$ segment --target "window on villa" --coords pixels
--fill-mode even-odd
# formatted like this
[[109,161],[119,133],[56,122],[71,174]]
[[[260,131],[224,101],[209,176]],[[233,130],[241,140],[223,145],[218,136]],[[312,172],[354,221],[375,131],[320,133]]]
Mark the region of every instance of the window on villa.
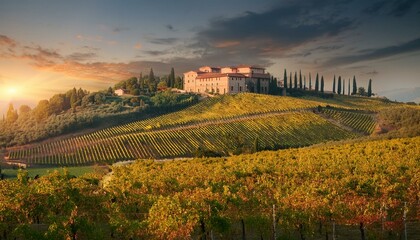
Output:
[[232,92],[234,87],[232,86],[231,86],[231,90]]
[[239,91],[242,92],[242,86],[240,86]]

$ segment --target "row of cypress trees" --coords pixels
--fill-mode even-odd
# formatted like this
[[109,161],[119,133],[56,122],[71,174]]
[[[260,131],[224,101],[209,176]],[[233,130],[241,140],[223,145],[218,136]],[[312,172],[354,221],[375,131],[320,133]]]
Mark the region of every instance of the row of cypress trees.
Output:
[[[294,89],[313,90],[316,92],[324,92],[324,77],[319,78],[318,72],[316,75],[314,88],[312,88],[312,84],[311,73],[309,73],[309,86],[306,85],[306,76],[302,76],[301,70],[298,75],[296,71],[293,79],[291,71],[288,79],[288,77],[286,69],[284,69],[283,86],[286,89]],[[350,79],[348,80],[347,95],[355,95],[359,94],[359,95],[371,97],[372,95],[372,80],[370,79],[368,84],[368,88],[367,92],[363,87],[357,87],[356,77],[354,75],[353,78],[352,91],[350,84]],[[346,95],[345,80],[346,79],[342,79],[340,75],[338,78],[338,83],[336,84],[336,77],[334,74],[333,84],[332,89],[333,93],[341,94]],[[336,86],[337,84],[337,92],[336,90]]]

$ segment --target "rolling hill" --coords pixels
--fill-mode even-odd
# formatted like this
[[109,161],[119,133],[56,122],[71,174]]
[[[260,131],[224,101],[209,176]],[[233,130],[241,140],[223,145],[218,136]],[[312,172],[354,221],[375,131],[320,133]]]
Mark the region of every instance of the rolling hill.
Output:
[[217,155],[229,155],[256,151],[266,149],[274,149],[307,146],[323,142],[354,138],[371,134],[376,125],[374,114],[379,110],[401,106],[398,104],[378,99],[338,96],[331,99],[325,99],[312,97],[304,98],[283,97],[248,93],[233,95],[224,95],[204,100],[197,104],[180,111],[144,120],[116,126],[80,136],[37,144],[7,149],[6,154],[8,161],[24,162],[30,165],[87,165],[95,163],[111,163],[123,160],[157,158],[191,157],[197,155],[197,150]]

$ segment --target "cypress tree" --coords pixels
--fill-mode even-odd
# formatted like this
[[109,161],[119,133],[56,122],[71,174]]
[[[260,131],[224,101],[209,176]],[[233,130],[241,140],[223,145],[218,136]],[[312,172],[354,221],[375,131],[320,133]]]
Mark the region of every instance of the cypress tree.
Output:
[[312,90],[312,86],[311,77],[311,73],[309,73],[309,90]]
[[175,76],[174,69],[172,66],[171,71],[171,72],[168,78],[169,78],[168,81],[169,82],[168,87],[173,88],[175,83]]
[[341,76],[339,76],[338,79],[337,93],[340,94],[341,94]]
[[287,73],[285,68],[284,71],[284,77],[283,81],[284,85],[284,89],[288,88],[287,87]]
[[317,73],[315,81],[315,91],[318,92],[319,90],[319,77],[318,73]]
[[304,90],[306,90],[306,76],[304,76]]
[[334,74],[333,85],[333,93],[336,93],[335,89],[336,83],[336,77]]
[[348,94],[350,97],[350,79],[349,77],[348,84]]
[[253,149],[254,154],[256,152],[258,152],[260,147],[259,146],[259,140],[257,136],[254,140]]
[[322,75],[321,80],[321,92],[324,92],[324,79]]
[[152,68],[151,67],[150,72],[148,77],[149,83],[149,84],[154,83],[155,79],[154,73]]
[[139,81],[139,89],[142,91],[144,91],[144,87],[145,83],[143,78],[142,75],[143,74],[140,74]]
[[289,83],[289,87],[291,90],[292,86],[292,72],[290,72]]
[[295,72],[294,79],[294,89],[297,89],[298,88],[297,81],[297,72]]
[[373,80],[369,79],[368,87],[367,96],[370,97],[372,96],[372,81]]
[[357,85],[355,75],[353,78],[353,86],[352,95],[358,94],[357,93]]
[[302,76],[301,71],[300,69],[299,76],[299,87],[301,90],[303,85],[302,82]]

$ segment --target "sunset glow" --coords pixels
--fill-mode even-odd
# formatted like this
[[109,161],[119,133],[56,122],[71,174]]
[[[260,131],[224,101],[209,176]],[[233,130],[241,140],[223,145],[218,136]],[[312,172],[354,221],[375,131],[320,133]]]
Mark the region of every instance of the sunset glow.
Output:
[[17,88],[9,87],[2,92],[9,97],[30,99],[34,103],[74,87],[95,90],[105,89],[121,80],[147,73],[152,67],[156,75],[165,75],[174,67],[176,75],[181,76],[183,72],[203,66],[229,66],[241,64],[259,64],[275,77],[282,79],[284,68],[289,72],[301,71],[304,76],[324,75],[327,90],[331,90],[333,75],[342,76],[346,81],[355,75],[360,85],[366,87],[369,79],[373,80],[375,93],[403,88],[412,88],[420,87],[418,63],[420,59],[419,1],[382,1],[375,3],[367,1],[277,1],[271,0],[262,2],[236,0],[228,1],[184,1],[169,6],[160,2],[135,1],[123,4],[114,1],[106,0],[56,2],[52,1],[26,1],[4,0],[0,4],[0,85],[18,84],[27,86],[32,93],[25,95]]
[[6,89],[6,94],[10,96],[13,96],[17,94],[18,92],[17,88],[13,87],[10,87]]

